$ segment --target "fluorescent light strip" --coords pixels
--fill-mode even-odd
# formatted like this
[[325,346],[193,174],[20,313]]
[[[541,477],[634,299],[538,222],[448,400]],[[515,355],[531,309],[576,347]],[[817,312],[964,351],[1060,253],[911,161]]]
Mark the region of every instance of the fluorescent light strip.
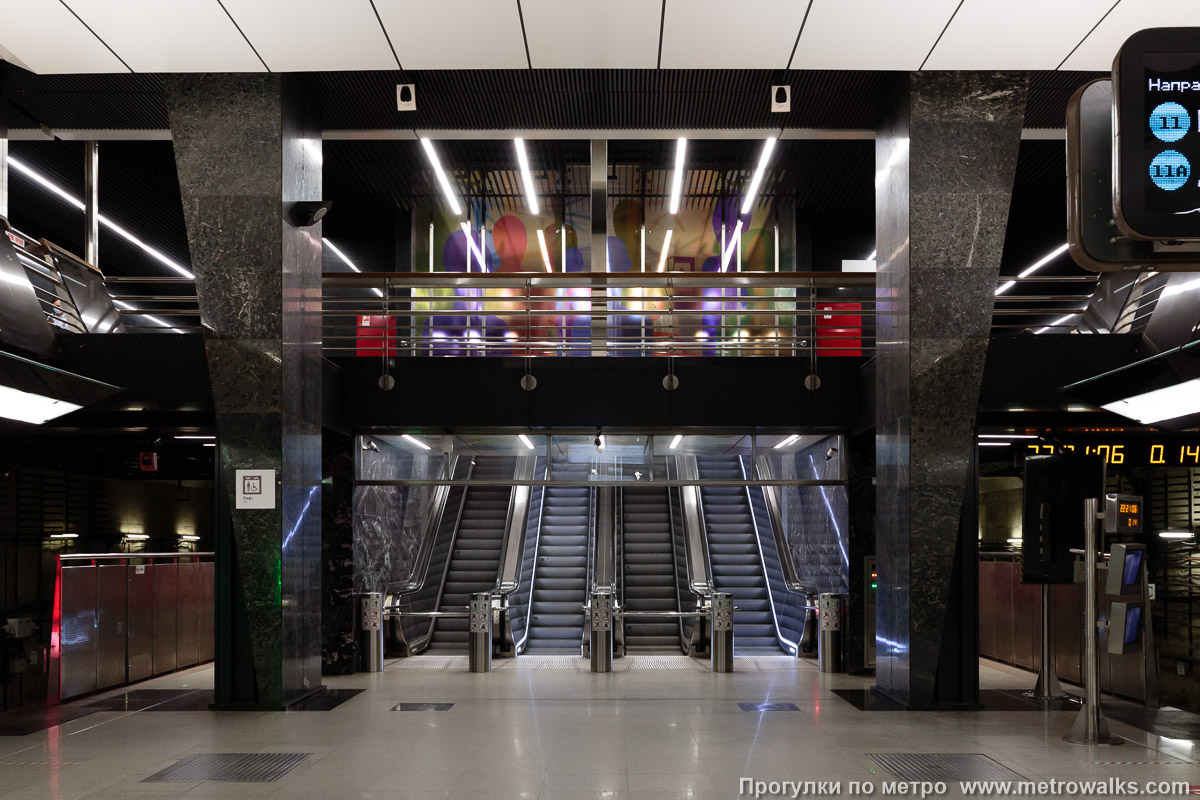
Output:
[[539,215],[539,208],[524,142],[522,138],[515,138],[514,143],[525,190],[529,213],[533,215]]
[[[351,261],[347,255],[326,238],[322,237],[322,243],[326,246],[348,266],[353,272],[361,274],[361,270]],[[379,297],[384,297],[384,293],[379,288],[372,288],[371,291]]]
[[216,443],[206,443],[202,445],[205,447],[216,447]]
[[199,541],[201,537],[194,535],[180,535],[179,538],[186,541]]
[[767,138],[764,142],[759,161],[741,208],[741,215],[750,213],[757,193],[759,189],[768,163],[776,142],[776,138]]
[[425,450],[432,450],[431,446],[423,442],[408,434],[402,434],[401,438],[408,442]]
[[1168,539],[1187,539],[1194,538],[1195,534],[1189,531],[1162,531],[1157,535],[1161,538]]
[[554,272],[548,252],[547,244],[545,239],[544,232],[541,228],[538,228],[536,232],[539,247],[546,269],[547,273]]
[[[191,270],[170,258],[160,251],[146,243],[110,219],[101,214],[98,216],[99,222],[113,231],[183,277],[194,280],[194,275]],[[9,155],[8,164],[47,190],[81,211],[85,210],[84,202],[42,176],[20,160]]]
[[191,439],[200,440],[211,440],[215,439],[215,436],[209,435],[177,435],[172,438],[187,440]]
[[79,534],[75,533],[66,533],[62,534],[51,534],[50,539],[71,539],[78,538]]
[[79,409],[83,406],[46,396],[28,392],[0,384],[0,417],[35,424],[41,424]]
[[130,540],[147,540],[151,537],[146,534],[127,534],[123,537]]
[[772,449],[781,449],[791,445],[800,439],[799,434],[793,434],[774,445]]
[[677,147],[675,157],[675,165],[672,180],[671,194],[669,208],[669,213],[673,215],[678,214],[680,205],[687,141],[683,136],[677,140]]
[[[1069,245],[1065,243],[1021,272],[1017,277],[1022,278],[1027,277],[1055,259],[1060,255],[1068,250]],[[1003,294],[1016,285],[1016,281],[1008,281],[1003,284],[995,291],[995,295]]]
[[1019,434],[979,434],[977,438],[986,439],[1036,439],[1041,438],[1037,435]]
[[530,450],[535,450],[536,448],[529,438],[524,434],[518,434],[518,439]]
[[[459,224],[464,233],[467,241],[470,252],[474,254],[481,267],[481,272],[488,272],[485,254],[480,245],[476,244],[473,238],[469,224],[464,221]],[[481,242],[485,241],[486,229],[481,227]],[[470,271],[468,262],[468,272]]]
[[1200,379],[1193,379],[1184,382],[1101,405],[1105,409],[1145,424],[1150,424],[1200,412]]
[[439,184],[444,196],[451,208],[454,215],[459,216],[463,213],[461,205],[455,195],[448,178],[442,167],[436,151],[431,140],[423,137],[420,140],[437,178]]
[[743,221],[739,219],[728,240],[725,244],[725,248],[722,254],[722,272],[727,271],[728,265],[731,257],[740,245],[740,233]]
[[674,450],[678,448],[683,439],[683,434],[678,434],[673,437],[671,442],[668,447],[669,450]]
[[661,252],[657,272],[664,272],[667,261],[673,230],[669,229],[666,232]]
[[1011,446],[1012,442],[977,442],[978,446],[983,447],[1007,447]]
[[1083,313],[1083,309],[1079,311],[1062,317],[1051,324],[1051,325],[1038,329],[1034,334],[1041,334],[1049,330],[1054,327],[1061,326],[1068,322],[1073,317]]

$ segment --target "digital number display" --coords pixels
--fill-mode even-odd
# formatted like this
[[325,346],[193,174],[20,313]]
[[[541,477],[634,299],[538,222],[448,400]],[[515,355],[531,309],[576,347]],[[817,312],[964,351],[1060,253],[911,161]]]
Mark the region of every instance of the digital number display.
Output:
[[1151,29],[1134,34],[1123,47],[1114,68],[1117,133],[1117,165],[1114,195],[1119,221],[1128,232],[1145,239],[1200,238],[1200,177],[1195,173],[1200,166],[1200,54],[1198,29]]
[[1104,437],[1095,435],[1065,434],[1057,437],[1061,444],[1028,443],[1021,449],[1023,455],[1051,455],[1072,452],[1088,455],[1104,456],[1106,464],[1113,466],[1146,467],[1200,467],[1200,437],[1180,437],[1166,438],[1157,436],[1117,435]]

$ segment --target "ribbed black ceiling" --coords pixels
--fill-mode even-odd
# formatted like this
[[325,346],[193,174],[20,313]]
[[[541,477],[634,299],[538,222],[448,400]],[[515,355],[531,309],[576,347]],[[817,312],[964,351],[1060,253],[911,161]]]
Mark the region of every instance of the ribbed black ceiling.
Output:
[[[871,71],[697,70],[439,70],[427,71],[303,72],[300,77],[320,106],[326,130],[392,129],[403,128],[479,130],[494,129],[649,129],[682,128],[705,129],[787,127],[874,128],[895,73]],[[57,129],[166,129],[167,119],[161,76],[152,74],[76,75],[36,75],[0,62],[5,68],[9,126],[21,130],[45,125]],[[1033,71],[1025,127],[1062,127],[1066,102],[1075,87],[1103,73]],[[791,113],[774,115],[769,109],[769,86],[788,83],[793,89]],[[400,113],[395,108],[395,85],[404,82],[417,84],[417,111]]]

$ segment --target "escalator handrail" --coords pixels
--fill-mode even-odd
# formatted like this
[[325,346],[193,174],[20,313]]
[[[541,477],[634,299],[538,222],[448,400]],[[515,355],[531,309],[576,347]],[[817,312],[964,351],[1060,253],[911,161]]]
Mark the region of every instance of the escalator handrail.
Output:
[[[683,520],[686,546],[685,555],[688,577],[688,589],[694,594],[703,598],[710,597],[714,590],[710,555],[707,545],[707,534],[703,518],[699,487],[695,485],[680,486],[680,503]],[[698,471],[694,456],[675,456],[676,471],[680,480],[698,480]]]
[[[435,547],[437,533],[442,525],[451,487],[446,485],[436,486],[430,515],[426,519],[426,524],[422,533],[418,551],[413,563],[412,569],[407,580],[388,587],[388,594],[399,597],[419,592],[425,585],[431,557]],[[458,455],[450,454],[447,461],[447,476],[452,478],[457,467]]]
[[614,511],[615,493],[613,487],[600,487],[594,490],[596,512],[594,516],[594,555],[588,577],[588,596],[597,591],[614,593],[616,586],[616,566],[615,545],[616,537]]
[[[776,638],[782,648],[793,654],[797,652],[800,645],[785,638],[780,625],[771,583],[771,578],[762,544],[762,535],[754,509],[753,499],[751,495],[751,487],[747,484],[744,488],[748,510],[754,535],[755,548],[759,556],[759,562],[762,568],[767,597]],[[738,466],[744,480],[749,480],[746,459],[742,456],[736,456]],[[783,554],[779,552],[779,556],[782,562]]]
[[[784,585],[788,592],[806,596],[817,592],[817,587],[806,583],[801,579],[782,525],[782,515],[778,495],[778,486],[761,486],[784,577]],[[768,456],[758,455],[755,464],[755,475],[758,480],[766,481],[773,480],[773,471]]]
[[[544,487],[538,515],[538,523],[534,548],[534,555],[528,584],[529,588],[529,596],[526,613],[524,619],[524,629],[519,641],[514,642],[516,652],[520,654],[524,649],[528,640],[529,629],[532,616],[533,593],[536,576],[538,560],[537,556],[545,518],[547,503],[546,489]],[[543,478],[549,480],[551,468],[550,458],[547,456]],[[516,631],[513,638],[516,639]]]
[[[505,598],[519,587],[532,486],[526,485],[514,485],[511,490],[506,518],[504,537],[501,548],[501,564],[493,594]],[[513,477],[515,482],[527,481],[533,478],[536,466],[536,459],[531,457],[521,457],[516,460]]]

